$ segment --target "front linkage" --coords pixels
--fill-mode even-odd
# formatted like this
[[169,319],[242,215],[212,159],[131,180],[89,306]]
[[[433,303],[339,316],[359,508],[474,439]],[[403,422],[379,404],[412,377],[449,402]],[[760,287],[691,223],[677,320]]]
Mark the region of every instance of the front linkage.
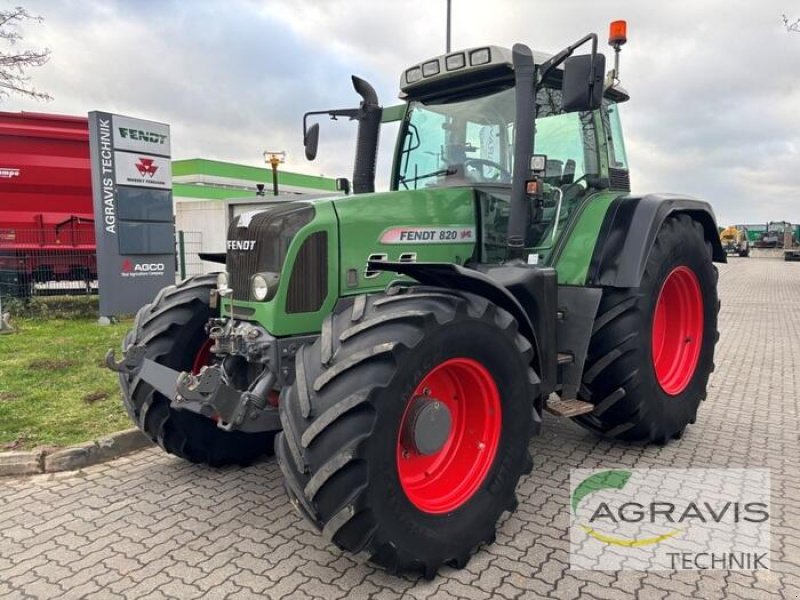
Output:
[[[198,372],[179,371],[158,363],[148,357],[148,347],[142,343],[136,343],[127,348],[121,361],[117,361],[113,350],[109,350],[105,358],[106,366],[128,378],[136,377],[148,384],[169,400],[171,409],[190,411],[216,421],[218,427],[224,431],[261,432],[278,430],[280,425],[273,389],[290,383],[294,377],[294,357],[301,344],[313,342],[317,336],[303,336],[277,339],[256,324],[215,317],[207,322],[206,329],[211,344],[209,357],[219,357],[213,364],[203,365]],[[257,371],[261,369],[247,384],[248,372]]]

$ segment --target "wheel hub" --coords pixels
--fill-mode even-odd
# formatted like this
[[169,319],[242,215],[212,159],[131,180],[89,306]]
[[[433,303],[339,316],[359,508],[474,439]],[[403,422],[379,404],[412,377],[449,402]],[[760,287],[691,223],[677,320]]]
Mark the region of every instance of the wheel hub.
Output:
[[678,266],[670,272],[663,284],[656,303],[652,329],[652,357],[654,369],[658,383],[666,394],[676,396],[685,390],[691,381],[697,368],[703,340],[703,296],[698,278],[692,270],[685,266]]
[[452,428],[452,414],[447,405],[435,398],[423,395],[413,399],[405,422],[402,434],[402,442],[405,447],[423,456],[430,456],[440,451],[450,436]]
[[490,371],[476,360],[468,358],[451,358],[437,365],[424,376],[409,398],[399,427],[396,445],[396,457],[399,480],[408,500],[421,511],[433,514],[448,513],[464,505],[481,487],[494,461],[501,437],[502,410],[499,390]]

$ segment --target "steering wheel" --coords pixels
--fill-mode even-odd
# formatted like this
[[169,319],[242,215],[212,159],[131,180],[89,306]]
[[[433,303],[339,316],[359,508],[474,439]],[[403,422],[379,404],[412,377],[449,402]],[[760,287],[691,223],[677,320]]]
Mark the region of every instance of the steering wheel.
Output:
[[[493,181],[507,183],[511,181],[511,173],[498,163],[487,159],[477,158],[466,158],[464,162],[464,169],[466,177],[473,181],[482,182]],[[492,178],[483,177],[484,169],[487,167],[494,169],[498,172],[497,176]],[[479,177],[469,175],[470,168],[474,172],[480,173]]]

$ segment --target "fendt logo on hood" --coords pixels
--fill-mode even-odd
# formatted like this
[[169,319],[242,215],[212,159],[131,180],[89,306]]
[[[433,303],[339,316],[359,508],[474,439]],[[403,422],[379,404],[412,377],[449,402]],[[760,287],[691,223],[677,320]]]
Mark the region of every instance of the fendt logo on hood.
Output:
[[154,165],[154,160],[149,158],[140,157],[138,162],[135,165],[136,168],[143,177],[148,176],[152,178],[158,170],[158,166]]
[[159,276],[165,273],[165,263],[136,263],[129,259],[125,259],[122,264],[120,273],[124,277],[155,276]]
[[227,240],[227,249],[230,250],[249,251],[254,250],[256,244],[256,240]]

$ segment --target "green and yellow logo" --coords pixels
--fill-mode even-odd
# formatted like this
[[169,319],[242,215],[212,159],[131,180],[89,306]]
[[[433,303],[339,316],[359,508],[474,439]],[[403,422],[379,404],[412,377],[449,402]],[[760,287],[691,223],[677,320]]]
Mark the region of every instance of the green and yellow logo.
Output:
[[[589,519],[588,523],[578,523],[579,527],[594,539],[606,544],[627,547],[640,547],[653,545],[678,535],[683,530],[675,528],[661,535],[639,538],[628,538],[615,536],[601,532],[596,523],[607,519],[615,524],[621,521],[634,522],[641,519],[643,511],[635,511],[631,514],[630,508],[642,507],[635,503],[629,502],[620,506],[616,513],[605,502],[601,502],[595,509]],[[571,495],[571,505],[574,517],[578,518],[578,509],[582,502],[594,493],[603,490],[621,490],[626,486],[632,474],[629,470],[608,470],[592,474],[576,486]]]

